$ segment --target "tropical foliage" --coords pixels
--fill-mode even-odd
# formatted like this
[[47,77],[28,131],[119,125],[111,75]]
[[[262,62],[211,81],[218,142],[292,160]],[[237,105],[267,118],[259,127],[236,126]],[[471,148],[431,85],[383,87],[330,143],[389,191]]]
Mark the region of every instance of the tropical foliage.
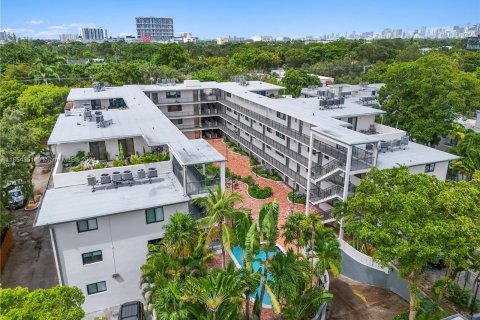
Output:
[[[258,224],[254,222],[249,212],[238,208],[241,198],[238,194],[222,192],[219,187],[206,198],[197,201],[208,212],[206,217],[195,222],[189,214],[177,213],[172,215],[168,224],[164,226],[164,237],[159,243],[149,246],[149,254],[146,264],[142,266],[142,283],[149,307],[154,308],[159,319],[262,319],[261,302],[266,293],[270,296],[274,312],[286,319],[303,319],[311,317],[316,313],[320,305],[332,298],[332,294],[323,291],[322,280],[317,277],[319,268],[312,265],[309,257],[290,248],[284,253],[278,251],[277,242],[280,232],[278,225],[279,206],[277,201],[263,205],[258,214],[259,219]],[[223,255],[235,245],[241,247],[245,255],[241,262],[242,268],[236,269],[233,262],[226,264]],[[214,238],[221,239],[223,267],[217,268],[216,257],[211,250]],[[318,220],[306,218],[306,221],[316,221],[316,230],[324,228]],[[321,257],[332,253],[332,251],[323,254],[315,251],[318,247],[313,246],[311,251]],[[333,254],[332,259],[339,259],[339,250]],[[269,252],[263,260],[261,252]],[[306,229],[314,230],[310,224]],[[307,238],[312,240],[310,231]]]
[[373,258],[387,268],[393,263],[399,270],[401,276],[409,283],[410,297],[410,314],[409,319],[414,320],[418,310],[418,288],[429,263],[442,259],[447,267],[444,286],[437,291],[440,299],[450,283],[454,281],[460,271],[478,269],[480,256],[477,251],[480,246],[480,227],[478,223],[480,219],[480,176],[475,175],[471,181],[451,182],[440,181],[436,177],[424,174],[410,174],[405,166],[381,171],[375,168],[369,172],[356,189],[355,195],[335,208],[336,216],[344,219],[345,230],[363,239],[367,239],[375,248]]

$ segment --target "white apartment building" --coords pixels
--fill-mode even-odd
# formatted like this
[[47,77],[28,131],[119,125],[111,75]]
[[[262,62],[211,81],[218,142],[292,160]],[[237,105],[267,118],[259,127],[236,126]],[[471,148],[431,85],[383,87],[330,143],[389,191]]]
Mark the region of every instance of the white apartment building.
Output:
[[137,37],[139,38],[145,36],[151,37],[151,41],[158,41],[163,42],[172,40],[174,37],[173,19],[164,17],[149,17],[141,16],[136,18],[136,23]]
[[[311,88],[303,90],[303,97],[296,99],[278,97],[282,87],[259,81],[223,82],[203,82],[188,80],[180,85],[166,79],[155,85],[137,85],[109,88],[99,91],[88,88],[72,89],[68,97],[70,112],[60,115],[48,143],[57,156],[57,162],[36,221],[36,225],[49,225],[61,284],[79,286],[86,295],[85,310],[89,312],[141,298],[139,282],[141,266],[147,253],[147,242],[162,239],[162,227],[173,212],[195,212],[189,200],[202,195],[217,182],[224,188],[224,158],[202,138],[228,137],[264,165],[279,174],[291,187],[307,194],[308,204],[323,209],[326,222],[333,219],[328,215],[335,200],[344,200],[360,182],[360,178],[374,166],[383,169],[403,165],[408,166],[412,173],[426,173],[445,179],[449,161],[454,160],[456,156],[409,141],[407,132],[374,122],[384,111],[371,107],[375,93],[381,85],[333,86],[325,88]],[[92,152],[98,160],[110,160],[119,157],[119,144],[127,155],[144,153],[158,148],[169,151],[171,160],[151,164],[73,172],[63,169],[63,160],[80,151]],[[214,162],[221,167],[220,176],[207,177],[201,165]],[[156,170],[157,176],[150,179],[141,177],[146,173]],[[92,174],[99,182],[92,193]]]
[[[71,89],[68,98],[68,111],[59,116],[48,142],[56,157],[56,163],[35,222],[35,226],[48,225],[50,232],[58,275],[61,284],[80,287],[86,298],[83,308],[88,313],[116,306],[129,301],[142,299],[140,283],[140,267],[146,260],[147,244],[159,241],[163,236],[163,227],[174,212],[189,212],[194,215],[199,214],[198,209],[190,203],[193,198],[207,195],[208,189],[218,184],[225,186],[224,158],[203,139],[188,140],[136,85],[113,88],[104,88],[98,91],[91,88]],[[169,152],[170,160],[166,161],[117,167],[111,167],[112,160],[120,157],[120,147],[126,156],[145,154],[155,149]],[[74,172],[64,161],[80,151],[91,152],[97,160],[104,160],[109,165],[105,168]],[[204,168],[205,163],[218,163],[221,172],[214,176],[206,176]]]
[[192,138],[227,136],[264,165],[278,173],[290,186],[307,194],[310,205],[315,205],[324,211],[327,220],[332,220],[329,213],[335,200],[344,200],[359,182],[361,177],[374,166],[383,169],[403,165],[409,167],[412,173],[424,172],[445,180],[449,162],[459,157],[410,141],[405,131],[376,123],[375,118],[385,112],[370,106],[376,102],[375,95],[383,84],[341,85],[337,84],[322,88],[303,89],[302,98],[295,99],[278,97],[281,87],[260,81],[240,82],[207,82],[197,83],[197,89],[192,90],[181,84],[173,86],[157,85],[138,86],[187,137]]

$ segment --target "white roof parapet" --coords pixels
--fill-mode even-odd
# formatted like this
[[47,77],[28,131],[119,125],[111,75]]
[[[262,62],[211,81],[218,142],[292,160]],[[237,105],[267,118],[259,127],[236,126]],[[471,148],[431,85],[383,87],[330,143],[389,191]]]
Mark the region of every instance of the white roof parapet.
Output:
[[182,187],[172,173],[159,174],[159,181],[137,185],[130,187],[126,186],[104,190],[98,190],[93,193],[91,187],[84,185],[79,185],[67,187],[49,189],[45,194],[39,214],[35,226],[55,224],[79,220],[144,209],[150,207],[155,207],[185,202],[189,201],[189,197],[184,195]]

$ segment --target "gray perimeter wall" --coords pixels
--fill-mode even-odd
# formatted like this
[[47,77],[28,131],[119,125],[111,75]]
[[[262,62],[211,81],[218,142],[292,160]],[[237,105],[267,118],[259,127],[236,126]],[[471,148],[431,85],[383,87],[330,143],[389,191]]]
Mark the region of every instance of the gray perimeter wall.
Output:
[[[396,294],[408,302],[409,300],[409,292],[407,282],[399,276],[397,268],[390,268],[389,270],[381,269],[371,265],[367,262],[362,262],[354,258],[347,252],[351,252],[351,247],[344,251],[344,243],[342,243],[342,274],[356,281],[388,289]],[[356,251],[360,254],[362,253]]]

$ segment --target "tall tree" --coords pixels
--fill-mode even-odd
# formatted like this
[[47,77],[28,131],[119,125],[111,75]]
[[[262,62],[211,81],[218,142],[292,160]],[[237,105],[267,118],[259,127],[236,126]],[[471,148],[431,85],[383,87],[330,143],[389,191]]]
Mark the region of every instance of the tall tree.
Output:
[[232,228],[229,224],[234,224],[236,219],[240,218],[245,214],[244,210],[236,208],[236,205],[242,201],[242,196],[237,193],[231,193],[227,191],[223,191],[219,185],[216,185],[215,190],[209,190],[209,195],[204,198],[195,199],[196,204],[204,208],[207,212],[207,217],[200,219],[198,223],[209,228],[208,234],[208,238],[212,240],[218,237],[221,242],[222,254],[222,269],[225,269],[226,265],[226,250],[230,250],[231,246],[235,243],[235,235]]
[[58,286],[47,289],[37,289],[29,292],[27,288],[18,287],[14,289],[6,288],[0,288],[0,317],[3,319],[41,319],[64,320],[79,320],[83,318],[85,314],[81,307],[84,301],[84,296],[80,289],[76,287]]
[[28,196],[32,195],[33,187],[31,181],[31,173],[33,169],[33,156],[38,145],[35,141],[32,132],[24,123],[25,119],[24,115],[21,111],[14,109],[7,109],[4,114],[0,122],[0,163],[1,201],[3,205],[6,205],[8,200],[7,195],[8,190],[15,184],[20,185],[23,189],[24,193]]
[[379,92],[379,101],[383,109],[387,111],[385,118],[387,124],[394,125],[398,123],[399,127],[408,131],[411,136],[421,142],[436,145],[441,137],[447,135],[458,115],[466,113],[480,108],[480,80],[472,74],[460,70],[458,65],[449,57],[441,53],[432,53],[424,56],[413,62],[397,62],[389,65],[385,73],[380,80],[386,84]]
[[304,69],[289,69],[285,74],[282,80],[282,84],[285,85],[287,94],[291,94],[294,97],[299,97],[301,93],[301,89],[309,86],[310,85],[320,85],[320,81],[317,76],[309,75]]
[[[480,188],[478,181],[474,179],[469,186],[465,181],[457,185],[439,180],[435,177],[423,174],[410,174],[405,167],[380,171],[374,168],[369,172],[356,189],[355,195],[348,200],[345,205],[336,207],[345,219],[345,230],[368,240],[376,248],[372,257],[386,267],[393,263],[398,267],[400,274],[409,284],[410,296],[410,320],[414,320],[418,309],[418,285],[429,262],[437,260],[440,254],[443,254],[454,272],[467,268],[466,263],[480,245],[478,237],[480,230],[477,222],[480,217],[478,207]],[[466,231],[463,226],[472,229]]]

